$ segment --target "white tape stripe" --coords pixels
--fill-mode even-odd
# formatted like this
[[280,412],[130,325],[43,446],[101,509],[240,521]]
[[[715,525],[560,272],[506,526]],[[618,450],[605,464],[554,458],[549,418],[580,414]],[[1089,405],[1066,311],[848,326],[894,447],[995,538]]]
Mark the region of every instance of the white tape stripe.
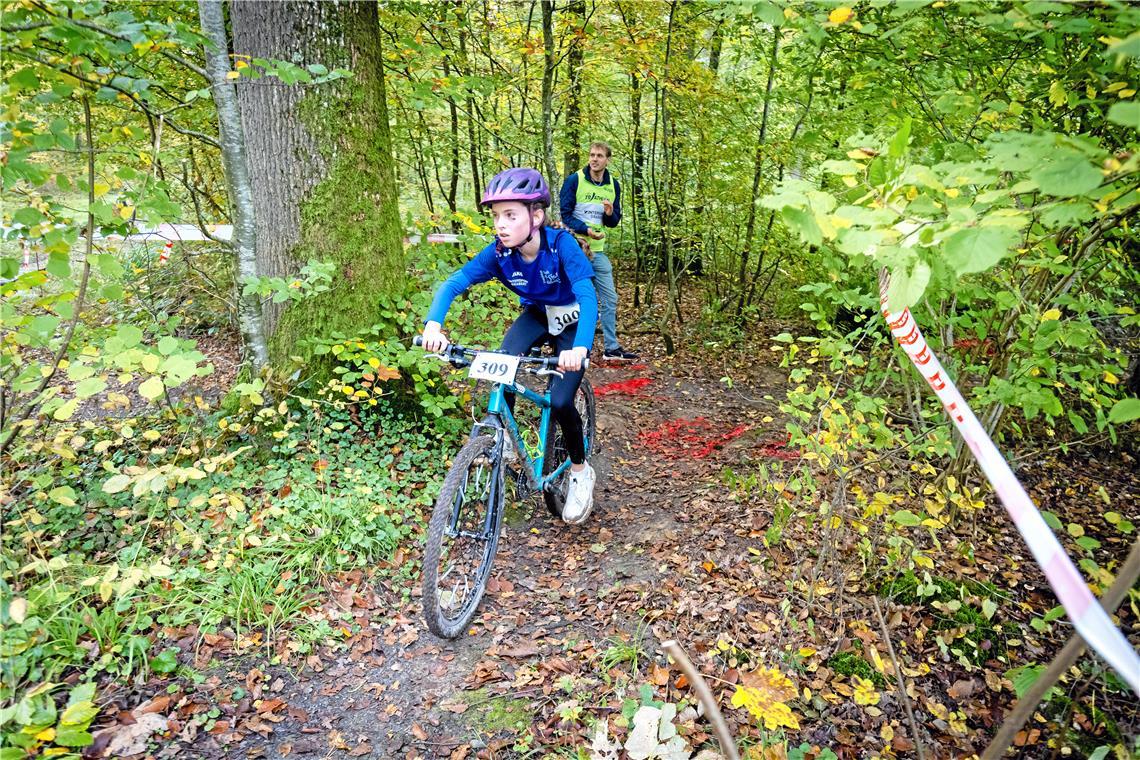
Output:
[[882,314],[895,338],[936,393],[990,482],[1077,630],[1091,648],[1100,654],[1140,696],[1140,657],[1098,603],[1082,577],[994,444],[926,342],[908,309],[899,314],[891,313],[887,306],[888,275],[885,270],[880,275],[880,290]]

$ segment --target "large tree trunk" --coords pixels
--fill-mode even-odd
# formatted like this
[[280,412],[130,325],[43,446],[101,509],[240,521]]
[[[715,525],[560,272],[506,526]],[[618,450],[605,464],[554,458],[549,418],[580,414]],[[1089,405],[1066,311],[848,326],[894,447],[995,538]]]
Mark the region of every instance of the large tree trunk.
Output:
[[258,275],[254,197],[235,87],[227,78],[230,67],[222,0],[200,0],[199,9],[202,32],[209,42],[206,51],[206,64],[219,122],[219,139],[230,204],[230,216],[233,226],[232,244],[236,258],[239,283],[238,321],[247,358],[258,372],[267,365],[269,358],[260,300],[256,294],[241,295],[241,280]]
[[243,84],[238,89],[255,197],[259,268],[263,275],[289,277],[310,259],[335,262],[338,270],[329,292],[266,313],[272,359],[277,363],[297,352],[299,339],[339,331],[351,335],[373,322],[379,297],[402,290],[405,264],[384,85],[377,6],[369,2],[322,2],[318,0],[289,0],[285,2],[234,2],[231,7],[235,54],[351,69],[354,77],[318,86],[288,85],[267,78]]

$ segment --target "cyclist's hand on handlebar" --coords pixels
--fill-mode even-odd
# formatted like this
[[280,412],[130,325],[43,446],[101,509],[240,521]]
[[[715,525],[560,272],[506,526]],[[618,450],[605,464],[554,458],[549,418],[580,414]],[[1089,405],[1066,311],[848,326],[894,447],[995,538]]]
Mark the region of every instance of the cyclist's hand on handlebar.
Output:
[[438,322],[430,321],[426,323],[423,332],[423,348],[430,353],[440,353],[446,350],[450,344],[450,342],[447,337],[441,330],[441,326]]
[[558,358],[558,370],[565,372],[572,372],[582,369],[582,365],[588,354],[587,348],[581,347],[576,347],[568,350],[561,351]]

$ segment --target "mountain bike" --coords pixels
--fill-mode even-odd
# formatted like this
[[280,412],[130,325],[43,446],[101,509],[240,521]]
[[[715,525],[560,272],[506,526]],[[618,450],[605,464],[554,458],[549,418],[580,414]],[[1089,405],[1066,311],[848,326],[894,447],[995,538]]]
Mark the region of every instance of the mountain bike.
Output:
[[[568,488],[570,462],[560,428],[552,417],[549,388],[542,394],[523,385],[521,375],[558,376],[557,357],[515,356],[452,345],[438,357],[458,368],[469,367],[469,377],[493,383],[485,416],[474,425],[469,438],[456,455],[442,485],[430,519],[424,558],[422,600],[426,622],[433,633],[444,638],[455,638],[463,632],[474,615],[484,593],[500,538],[509,481],[518,500],[540,492],[549,511],[560,519]],[[507,393],[539,406],[538,441],[532,452],[525,443]],[[575,405],[582,416],[587,458],[592,451],[596,429],[594,393],[586,377],[575,395]],[[421,345],[420,336],[413,343]]]

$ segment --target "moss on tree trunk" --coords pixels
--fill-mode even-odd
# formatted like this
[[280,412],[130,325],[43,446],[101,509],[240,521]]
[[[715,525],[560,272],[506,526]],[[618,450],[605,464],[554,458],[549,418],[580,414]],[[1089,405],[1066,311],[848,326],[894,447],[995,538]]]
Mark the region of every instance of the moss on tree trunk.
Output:
[[290,356],[308,354],[300,342],[306,338],[356,334],[374,323],[379,298],[403,290],[405,263],[386,104],[377,10],[374,3],[327,3],[309,1],[268,4],[235,3],[235,52],[289,60],[350,69],[354,77],[318,86],[249,89],[242,105],[247,138],[262,145],[251,157],[259,184],[259,260],[265,263],[262,274],[290,277],[309,260],[334,262],[337,268],[329,291],[269,313],[271,363],[286,367]]

